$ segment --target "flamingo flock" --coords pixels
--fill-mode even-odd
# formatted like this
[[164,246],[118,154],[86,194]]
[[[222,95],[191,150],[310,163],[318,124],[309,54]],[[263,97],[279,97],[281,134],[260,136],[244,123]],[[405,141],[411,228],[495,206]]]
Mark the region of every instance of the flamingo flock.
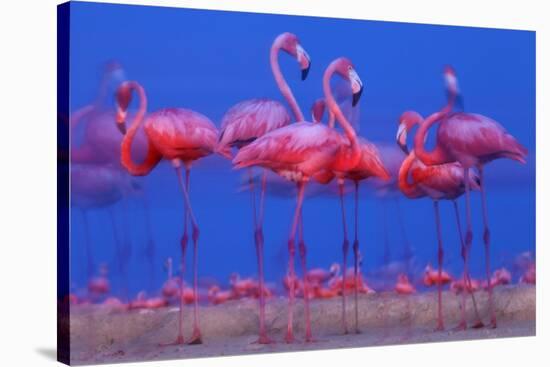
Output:
[[[199,302],[217,305],[244,298],[255,298],[258,303],[258,344],[275,342],[268,334],[265,317],[266,300],[282,292],[287,294],[287,326],[284,337],[286,343],[295,343],[294,312],[297,297],[304,301],[305,342],[315,341],[310,313],[310,300],[342,297],[342,333],[348,333],[347,296],[354,295],[354,333],[360,333],[358,295],[374,293],[360,270],[362,256],[358,239],[362,224],[359,220],[359,189],[362,181],[370,179],[384,183],[395,183],[402,195],[409,199],[429,198],[433,202],[437,245],[437,270],[429,265],[418,279],[408,271],[398,274],[392,291],[404,296],[416,293],[419,287],[437,286],[437,330],[445,330],[442,300],[444,287],[461,296],[461,319],[458,329],[468,328],[466,316],[466,296],[471,296],[477,313],[472,327],[485,326],[475,304],[474,292],[486,290],[489,296],[489,327],[497,326],[492,294],[495,286],[511,283],[512,275],[504,268],[491,273],[490,252],[490,237],[484,169],[485,165],[501,157],[525,163],[528,151],[497,122],[486,116],[454,110],[461,102],[456,72],[448,65],[443,72],[448,97],[447,104],[426,118],[414,111],[404,111],[398,121],[396,140],[404,154],[394,170],[388,166],[385,151],[358,133],[349,115],[360,101],[364,85],[354,63],[346,57],[335,58],[325,69],[319,90],[324,97],[316,100],[311,109],[312,121],[307,121],[280,69],[279,56],[295,58],[305,81],[311,66],[311,58],[295,34],[285,32],[276,37],[270,48],[269,61],[275,82],[285,102],[259,98],[242,101],[229,108],[221,120],[220,128],[202,113],[179,106],[149,111],[147,90],[137,81],[125,80],[116,87],[115,110],[108,124],[98,124],[96,136],[90,135],[85,146],[74,153],[80,164],[110,164],[111,169],[133,176],[148,176],[162,160],[168,161],[174,169],[184,206],[182,236],[178,246],[181,255],[180,272],[174,275],[172,259],[165,261],[167,277],[157,297],[149,297],[143,292],[126,303],[108,295],[110,291],[106,268],[102,269],[99,277],[92,277],[94,267],[89,240],[87,246],[90,289],[104,304],[122,309],[155,309],[173,304],[179,306],[178,323],[174,340],[162,345],[201,344],[204,339],[200,327]],[[258,276],[243,278],[237,273],[231,275],[226,285],[199,286],[198,259],[201,220],[194,213],[190,191],[190,172],[196,161],[213,154],[229,159],[235,170],[246,170],[251,198],[253,226],[250,230],[256,252]],[[319,251],[314,245],[306,246],[303,214],[306,203],[306,190],[312,181],[323,186],[336,183],[342,220],[342,261],[327,268],[308,269],[307,256],[309,251]],[[295,186],[295,205],[287,238],[288,262],[285,275],[278,286],[266,283],[264,272],[264,237],[263,222],[268,174],[273,174]],[[439,208],[441,200],[451,201],[454,209],[464,272],[456,278],[444,269],[443,236]],[[482,281],[470,277],[469,257],[473,239],[470,196],[472,190],[481,192],[486,279]],[[353,264],[348,268],[349,237],[344,196],[346,180],[352,183],[354,195]],[[341,77],[349,91],[351,109],[344,109],[336,96],[331,80]],[[191,338],[184,341],[183,317],[185,304],[193,304],[193,324]],[[193,244],[192,283],[188,285],[184,278],[189,236]],[[435,148],[430,152],[425,149],[426,134],[435,124],[437,128]],[[106,203],[117,202],[123,195],[119,184],[111,184],[106,177],[103,184],[114,186]],[[532,261],[519,280],[524,283],[535,283],[535,269]],[[464,195],[466,204],[466,231],[462,229],[459,201]],[[255,169],[260,173],[259,200],[256,193]],[[90,106],[75,116],[96,113],[96,107]],[[411,147],[406,138],[418,126]],[[136,113],[128,112],[134,98],[138,105]],[[299,256],[300,278],[295,270],[296,252]],[[90,183],[91,177],[82,179],[82,187]],[[322,121],[326,109],[328,122]],[[70,302],[82,303],[74,296]],[[110,139],[98,137],[102,132]],[[116,137],[110,132],[116,126]],[[92,174],[94,180],[103,175]],[[116,163],[110,158],[116,154]]]

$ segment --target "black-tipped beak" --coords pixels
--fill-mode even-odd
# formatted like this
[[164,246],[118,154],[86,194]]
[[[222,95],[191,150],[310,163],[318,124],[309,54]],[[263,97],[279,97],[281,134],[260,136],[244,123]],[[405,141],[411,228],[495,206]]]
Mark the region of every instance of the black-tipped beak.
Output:
[[307,77],[308,76],[311,65],[311,62],[309,62],[307,67],[303,69],[301,69],[301,80],[304,81]]
[[363,91],[363,87],[361,85],[361,87],[358,92],[357,92],[353,94],[352,103],[352,107],[355,107],[358,102],[359,102],[361,95]]
[[406,144],[402,144],[402,143],[398,141],[397,143],[400,148],[405,154],[406,155],[408,156],[409,154],[410,153],[408,148]]
[[117,122],[116,124],[119,130],[122,134],[123,135],[125,135],[127,131],[126,128],[125,122]]

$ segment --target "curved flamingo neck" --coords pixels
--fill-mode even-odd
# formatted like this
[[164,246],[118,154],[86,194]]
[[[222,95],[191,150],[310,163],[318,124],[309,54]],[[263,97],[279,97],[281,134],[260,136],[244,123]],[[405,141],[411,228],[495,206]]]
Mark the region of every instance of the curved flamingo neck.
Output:
[[143,88],[139,83],[131,81],[133,82],[128,82],[131,90],[135,90],[137,92],[139,99],[139,108],[134,118],[131,126],[128,130],[123,139],[121,145],[121,162],[131,175],[142,176],[148,174],[156,165],[160,160],[160,155],[152,146],[150,140],[148,143],[147,155],[143,163],[139,164],[134,162],[131,156],[131,148],[133,140],[143,119],[147,109],[147,98]]
[[398,184],[399,188],[403,193],[406,196],[410,198],[416,198],[422,196],[423,194],[421,190],[416,183],[410,183],[408,179],[410,170],[413,163],[416,159],[414,152],[411,152],[405,159],[402,163],[399,170],[398,175]]
[[271,48],[270,53],[270,61],[272,72],[278,87],[280,91],[290,106],[295,117],[296,121],[304,121],[304,116],[289,86],[284,78],[280,68],[278,60],[278,56],[281,46],[279,38],[277,38],[274,42]]
[[347,138],[350,142],[350,146],[351,150],[349,151],[350,155],[345,160],[345,165],[349,168],[355,167],[359,162],[361,155],[361,151],[356,133],[336,102],[333,96],[330,84],[330,80],[336,69],[336,65],[332,63],[325,72],[323,79],[323,88],[325,95],[325,99],[329,113],[329,120],[332,113],[334,119],[341,125]]
[[435,147],[432,151],[427,151],[425,148],[425,143],[427,136],[427,134],[431,126],[447,115],[446,107],[442,110],[434,113],[421,123],[419,128],[414,138],[414,151],[417,158],[427,165],[437,165],[452,162],[452,158],[451,160],[438,140]]
[[425,146],[426,136],[431,126],[449,114],[452,110],[457,97],[457,91],[450,88],[447,103],[440,111],[434,113],[421,123],[414,139],[414,150],[417,157],[426,165],[433,165],[447,163],[451,162],[452,160],[445,151],[439,141],[437,143],[434,149],[430,152],[426,151]]

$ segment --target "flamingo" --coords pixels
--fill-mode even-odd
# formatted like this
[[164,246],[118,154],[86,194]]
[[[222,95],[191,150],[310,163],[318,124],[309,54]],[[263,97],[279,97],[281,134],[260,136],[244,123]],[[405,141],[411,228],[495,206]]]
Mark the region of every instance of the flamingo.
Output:
[[[345,131],[345,137],[333,129],[321,124],[302,121],[276,129],[266,134],[239,150],[233,161],[235,168],[244,168],[254,166],[267,168],[291,181],[295,182],[297,187],[297,200],[288,241],[289,261],[288,274],[291,280],[295,277],[294,268],[295,238],[299,223],[301,228],[301,217],[304,192],[307,182],[317,174],[323,171],[328,172],[343,172],[357,165],[361,157],[361,150],[356,133],[338,106],[331,92],[330,81],[332,74],[337,73],[351,84],[353,95],[353,107],[358,102],[363,88],[362,83],[350,60],[345,58],[338,58],[329,65],[324,74],[323,81],[323,88],[329,109],[335,114],[336,119]],[[290,282],[287,332],[285,339],[289,344],[294,341],[293,326],[294,282]],[[306,246],[300,229],[299,250],[304,281],[304,294],[308,294],[308,287],[306,261]],[[304,297],[305,305],[306,341],[312,341],[308,297]]]
[[[485,268],[488,285],[490,326],[496,328],[497,322],[493,303],[490,264],[490,235],[485,185],[484,184],[484,166],[494,160],[502,158],[507,158],[525,164],[528,150],[517,141],[501,124],[490,118],[479,114],[462,112],[450,113],[454,102],[459,96],[455,72],[449,67],[444,70],[449,98],[448,104],[440,111],[433,114],[420,125],[414,140],[414,150],[418,159],[428,166],[457,162],[461,164],[465,183],[467,227],[465,241],[465,252],[469,251],[473,239],[471,217],[470,195],[469,172],[475,167],[479,173],[484,231],[483,237],[485,250]],[[424,144],[429,128],[439,121],[436,146],[432,151],[427,151]]]
[[[119,88],[116,95],[117,110],[116,119],[117,128],[125,135],[121,144],[121,163],[132,176],[143,176],[149,174],[162,159],[170,160],[175,170],[184,201],[184,233],[180,243],[182,254],[181,262],[183,267],[188,240],[187,223],[191,220],[193,248],[193,282],[194,294],[198,295],[197,253],[199,236],[199,228],[193,212],[188,192],[191,166],[194,161],[213,153],[215,148],[218,132],[214,124],[205,116],[192,110],[180,108],[167,108],[158,110],[150,114],[143,124],[148,141],[146,158],[141,164],[135,163],[131,155],[132,143],[137,132],[143,121],[147,108],[147,97],[144,89],[137,81],[126,81]],[[198,306],[198,297],[195,297],[194,310],[193,333],[189,344],[202,344],[202,338],[199,325]],[[139,95],[139,108],[130,127],[127,131],[125,122],[129,105],[134,91]],[[172,344],[184,344],[182,321],[183,309],[183,292],[180,292],[180,310],[177,340]],[[182,165],[185,171],[185,184],[182,175]],[[183,270],[181,286],[183,286]]]
[[[239,149],[267,133],[271,131],[290,124],[290,117],[285,107],[279,101],[267,99],[252,99],[243,101],[230,108],[222,118],[219,141],[216,149],[224,151],[234,147]],[[301,45],[296,35],[285,31],[276,38],[271,46],[270,55],[270,61],[272,72],[278,87],[292,109],[296,121],[305,120],[302,113],[290,88],[286,82],[279,67],[278,56],[281,50],[296,58],[302,71],[302,80],[306,79],[310,66],[310,59],[307,53]],[[249,186],[252,197],[254,235],[258,266],[260,289],[264,288],[263,259],[263,213],[266,181],[265,170],[262,175],[262,179],[258,219],[256,215],[255,195],[251,169],[249,169]],[[265,299],[262,292],[260,292],[259,300],[260,310],[258,343],[265,344],[270,342],[265,329]]]
[[410,281],[407,275],[402,273],[400,275],[399,273],[397,280],[394,290],[399,294],[409,295],[410,294],[416,293],[416,290],[414,286]]
[[[439,200],[452,200],[463,252],[464,268],[464,283],[469,284],[468,259],[463,239],[458,206],[456,199],[464,193],[465,187],[479,188],[479,177],[472,172],[468,174],[468,180],[465,184],[461,165],[455,162],[432,166],[425,166],[421,161],[417,159],[414,151],[409,152],[406,143],[407,133],[416,125],[422,123],[423,119],[416,111],[406,111],[401,115],[396,139],[398,144],[407,155],[400,168],[398,181],[400,189],[406,197],[413,199],[427,196],[432,199],[435,213],[438,244],[438,277],[442,277],[443,247],[439,209]],[[437,282],[438,286],[438,321],[436,330],[443,330],[441,282]],[[463,293],[462,304],[462,318],[459,328],[466,328],[465,313],[465,293]],[[412,173],[412,182],[408,182],[410,173]],[[479,320],[476,325],[480,324]]]
[[[347,269],[347,257],[349,246],[344,201],[344,182],[346,179],[350,180],[354,183],[355,201],[355,223],[353,249],[354,259],[354,279],[358,279],[359,256],[358,221],[358,208],[359,186],[360,181],[373,177],[386,181],[390,180],[390,175],[382,162],[380,155],[376,146],[365,139],[358,138],[361,151],[360,159],[358,164],[346,171],[336,172],[339,191],[344,237],[342,248],[343,250],[343,269]],[[312,107],[312,116],[315,122],[320,122],[324,111],[324,100],[321,99],[316,101]],[[354,286],[355,320],[355,332],[359,334],[358,315],[358,285]],[[342,291],[342,318],[344,333],[347,334],[348,330],[346,318],[346,294]],[[334,115],[329,112],[329,127],[334,127]],[[343,272],[343,282],[346,283],[346,272]]]

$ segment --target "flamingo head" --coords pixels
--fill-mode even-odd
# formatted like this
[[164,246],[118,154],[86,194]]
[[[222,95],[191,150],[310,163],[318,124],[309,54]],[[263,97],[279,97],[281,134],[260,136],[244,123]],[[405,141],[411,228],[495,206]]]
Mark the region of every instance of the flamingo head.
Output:
[[128,108],[132,98],[132,90],[130,84],[127,82],[123,82],[118,89],[116,93],[116,123],[118,128],[124,136],[126,132],[126,124],[125,124]]
[[298,38],[295,34],[289,32],[285,32],[278,36],[274,44],[278,45],[281,49],[297,59],[301,69],[301,79],[304,80],[307,78],[311,65],[311,61],[309,55],[301,45]]
[[444,76],[446,91],[449,99],[452,96],[454,96],[456,103],[462,111],[464,108],[463,103],[463,99],[458,86],[458,82],[457,78],[456,73],[453,67],[447,64],[444,68]]
[[117,85],[123,82],[126,78],[125,72],[122,66],[118,61],[114,60],[110,60],[105,64],[104,69],[104,76]]
[[337,263],[333,263],[329,269],[332,276],[338,276],[340,272],[340,264]]
[[469,170],[470,188],[473,190],[480,190],[481,188],[481,179],[477,172],[472,171],[474,170]]
[[409,155],[409,150],[407,146],[407,136],[409,131],[417,124],[423,121],[423,117],[418,113],[414,111],[406,111],[400,116],[399,120],[398,131],[397,129],[396,139],[398,146],[402,149],[405,154]]
[[363,91],[363,84],[352,63],[349,59],[344,57],[340,57],[332,62],[332,66],[337,74],[349,82],[350,82],[352,91],[352,107],[354,107],[358,102],[360,98]]
[[316,123],[317,123],[321,122],[325,111],[326,103],[325,105],[325,100],[322,98],[318,98],[313,104],[311,108],[312,117],[312,121]]

